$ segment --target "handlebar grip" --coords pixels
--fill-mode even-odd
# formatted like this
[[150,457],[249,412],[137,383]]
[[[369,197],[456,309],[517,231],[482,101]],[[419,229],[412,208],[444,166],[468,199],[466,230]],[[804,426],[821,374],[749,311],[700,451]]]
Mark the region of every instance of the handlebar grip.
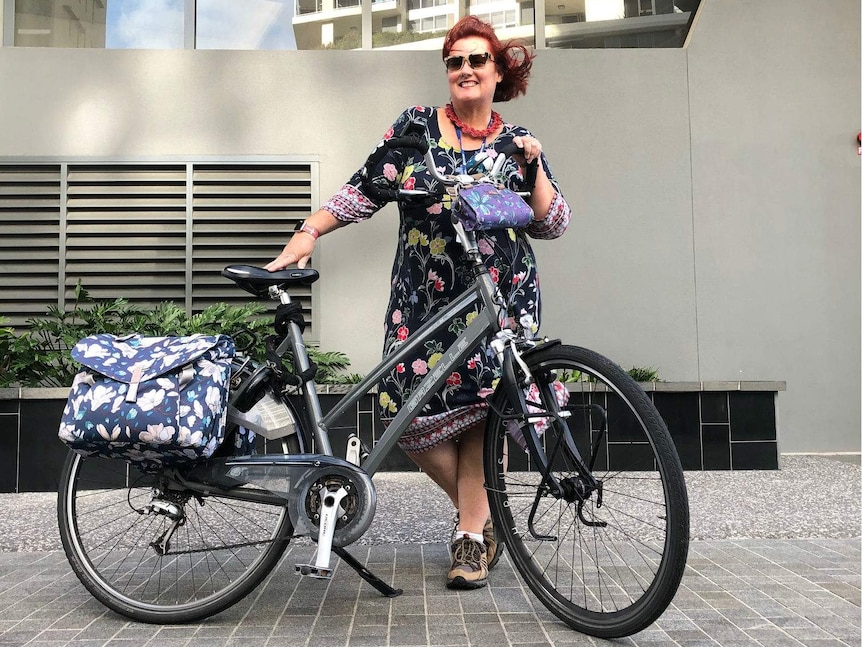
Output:
[[410,148],[418,150],[420,154],[424,155],[429,148],[429,144],[427,138],[424,134],[414,134],[416,133],[391,138],[388,140],[384,140],[384,145],[387,149]]
[[395,149],[408,148],[417,149],[423,156],[429,147],[427,139],[423,136],[416,134],[410,134],[383,140],[381,143],[372,153],[369,157],[365,165],[365,175],[368,176],[389,151]]
[[[524,190],[528,192],[532,192],[535,186],[537,177],[539,160],[537,158],[527,164],[524,179]],[[508,157],[511,157],[515,154],[522,153],[522,149],[512,142],[502,148],[500,152]]]
[[539,160],[537,158],[527,164],[525,175],[525,189],[530,192],[534,190],[537,177]]

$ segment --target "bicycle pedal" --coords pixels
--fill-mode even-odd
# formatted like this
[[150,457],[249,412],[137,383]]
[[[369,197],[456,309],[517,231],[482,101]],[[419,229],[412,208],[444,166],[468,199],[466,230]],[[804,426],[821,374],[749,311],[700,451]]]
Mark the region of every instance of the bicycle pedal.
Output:
[[322,568],[312,564],[295,564],[295,572],[303,576],[308,576],[320,579],[332,579],[334,569],[330,568]]

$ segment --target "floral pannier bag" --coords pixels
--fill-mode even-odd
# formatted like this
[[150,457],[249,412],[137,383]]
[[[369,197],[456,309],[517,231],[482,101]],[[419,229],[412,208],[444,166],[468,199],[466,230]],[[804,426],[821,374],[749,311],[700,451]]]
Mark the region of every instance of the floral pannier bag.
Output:
[[71,351],[72,358],[85,368],[75,377],[61,421],[59,436],[71,449],[83,455],[123,459],[148,472],[161,467],[188,463],[211,456],[224,438],[231,364],[235,351],[233,340],[227,336],[143,337],[137,334],[123,337],[100,333],[83,339]]

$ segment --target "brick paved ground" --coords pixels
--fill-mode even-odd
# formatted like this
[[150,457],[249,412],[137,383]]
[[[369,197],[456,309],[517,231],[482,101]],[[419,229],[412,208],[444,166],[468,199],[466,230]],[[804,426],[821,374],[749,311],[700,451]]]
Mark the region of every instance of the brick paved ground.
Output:
[[230,610],[197,625],[162,626],[133,623],[104,609],[78,584],[61,551],[0,552],[0,646],[148,647],[223,646],[252,647],[270,645],[321,647],[346,646],[396,647],[423,646],[493,647],[541,645],[573,646],[594,645],[765,647],[858,647],[860,643],[860,539],[802,540],[710,540],[693,542],[684,581],[671,607],[652,627],[630,638],[614,641],[597,640],[570,630],[541,607],[524,588],[504,555],[486,589],[457,593],[443,587],[448,558],[445,544],[354,546],[354,554],[380,576],[404,589],[402,597],[386,599],[362,581],[352,570],[340,564],[331,582],[296,577],[292,564],[311,559],[311,546],[293,546],[268,580],[248,598]]
[[307,539],[294,542],[267,581],[237,606],[200,624],[181,626],[144,625],[131,622],[101,607],[77,581],[60,547],[56,523],[56,494],[0,495],[0,647],[182,647],[260,646],[311,647],[508,647],[512,645],[687,647],[860,647],[860,470],[858,455],[848,463],[822,457],[783,457],[779,472],[686,472],[692,516],[692,540],[685,577],[673,604],[652,627],[627,639],[602,642],[571,630],[553,617],[526,592],[505,553],[484,590],[459,593],[444,588],[448,557],[445,540],[451,530],[451,503],[420,474],[380,474],[374,477],[380,505],[364,544],[351,546],[350,551],[383,579],[404,589],[403,596],[389,600],[367,585],[352,570],[339,562],[332,582],[300,578],[293,573],[293,564],[312,561],[313,546]]

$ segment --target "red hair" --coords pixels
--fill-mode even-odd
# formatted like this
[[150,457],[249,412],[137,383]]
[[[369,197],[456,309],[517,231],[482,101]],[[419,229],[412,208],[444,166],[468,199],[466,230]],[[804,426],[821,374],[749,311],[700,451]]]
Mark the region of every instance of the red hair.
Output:
[[534,56],[524,45],[512,41],[500,42],[492,26],[473,15],[467,15],[460,19],[448,32],[443,42],[442,55],[444,59],[448,56],[454,43],[462,38],[479,37],[489,42],[492,56],[503,79],[497,84],[493,102],[507,102],[520,94],[525,94]]

